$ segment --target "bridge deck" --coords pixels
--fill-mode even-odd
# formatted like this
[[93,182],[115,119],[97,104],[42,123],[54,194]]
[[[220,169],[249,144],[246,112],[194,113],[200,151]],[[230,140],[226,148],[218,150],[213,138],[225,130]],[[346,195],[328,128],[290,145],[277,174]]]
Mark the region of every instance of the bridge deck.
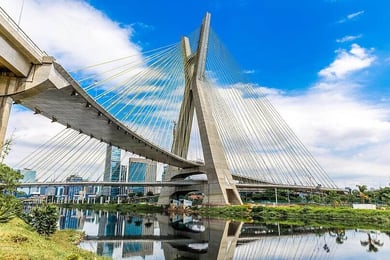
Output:
[[[95,182],[91,181],[77,182],[48,182],[20,183],[18,187],[28,187],[51,186],[113,186],[117,187],[122,186],[122,187],[131,186],[136,187],[134,186],[167,187],[185,187],[194,185],[198,185],[207,184],[207,180],[193,180],[189,181],[175,181],[138,182]],[[246,191],[251,192],[267,189],[273,188],[288,189],[302,191],[314,190],[319,191],[329,191],[344,192],[344,189],[339,189],[323,187],[319,188],[318,187],[304,186],[298,186],[278,184],[245,184],[241,183],[236,185],[237,189],[242,192]]]
[[188,186],[200,184],[204,183],[204,181],[182,181],[160,182],[104,182],[106,181],[100,182],[87,181],[83,182],[42,182],[20,183],[17,187],[29,187],[52,186],[116,186],[114,187],[123,186],[151,186],[155,187],[170,186]]

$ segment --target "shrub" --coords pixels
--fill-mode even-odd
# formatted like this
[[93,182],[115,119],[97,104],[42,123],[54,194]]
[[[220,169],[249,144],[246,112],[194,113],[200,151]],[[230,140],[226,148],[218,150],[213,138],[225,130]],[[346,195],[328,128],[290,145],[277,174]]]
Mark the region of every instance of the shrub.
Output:
[[58,210],[56,206],[54,205],[49,204],[45,204],[33,208],[30,214],[26,215],[25,218],[26,222],[28,223],[41,235],[49,236],[53,234],[57,229]]
[[10,195],[1,194],[0,199],[0,223],[5,223],[21,213],[22,206],[21,205],[20,201],[18,200],[14,197]]

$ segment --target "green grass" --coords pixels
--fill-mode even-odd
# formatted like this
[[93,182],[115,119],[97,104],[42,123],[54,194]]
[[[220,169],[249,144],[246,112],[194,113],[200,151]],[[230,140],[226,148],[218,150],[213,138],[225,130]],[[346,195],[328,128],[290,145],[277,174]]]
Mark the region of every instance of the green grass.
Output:
[[0,259],[8,260],[9,259],[68,259],[108,259],[106,258],[100,257],[91,252],[79,248],[77,244],[82,237],[82,233],[74,230],[65,230],[57,231],[53,236],[49,237],[41,236],[22,220],[18,218],[14,218],[9,223],[0,223]]
[[332,227],[356,228],[369,229],[373,229],[385,231],[390,231],[390,210],[371,210],[355,209],[344,207],[335,208],[322,206],[287,206],[273,207],[257,206],[252,209],[251,216],[255,222],[264,222],[268,223],[272,222],[287,223],[293,223],[301,225],[306,225]]
[[208,207],[203,207],[195,210],[194,213],[205,216],[246,221],[253,221],[259,223],[272,223],[289,224],[305,226],[314,226],[333,227],[371,229],[386,231],[390,231],[390,209],[378,210],[362,210],[345,207],[336,208],[329,206],[255,206],[251,207],[247,205],[242,206]]
[[216,218],[233,219],[237,220],[241,220],[245,222],[251,221],[251,211],[250,207],[246,205],[241,205],[243,206],[231,206],[209,207],[202,207],[198,209],[194,209],[193,212],[200,215],[205,216]]

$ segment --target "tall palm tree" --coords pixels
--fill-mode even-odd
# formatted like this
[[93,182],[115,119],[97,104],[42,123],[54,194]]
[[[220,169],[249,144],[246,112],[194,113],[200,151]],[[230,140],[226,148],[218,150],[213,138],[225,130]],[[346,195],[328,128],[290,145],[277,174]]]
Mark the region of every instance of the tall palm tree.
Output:
[[340,196],[336,193],[338,192],[332,191],[331,190],[328,194],[326,199],[328,203],[330,203],[334,206],[332,207],[337,207],[340,203]]
[[367,193],[366,195],[365,193],[368,189],[366,185],[356,185],[356,186],[358,189],[361,202],[361,204],[364,204],[364,200],[367,199],[368,199]]

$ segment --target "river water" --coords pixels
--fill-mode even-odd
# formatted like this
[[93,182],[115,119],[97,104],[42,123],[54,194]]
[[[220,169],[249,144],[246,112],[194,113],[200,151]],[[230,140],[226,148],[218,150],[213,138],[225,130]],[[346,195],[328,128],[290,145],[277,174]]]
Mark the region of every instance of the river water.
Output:
[[342,228],[304,227],[299,226],[283,225],[277,223],[267,224],[257,224],[206,218],[199,216],[149,214],[139,215],[130,213],[123,215],[116,213],[85,211],[73,209],[61,209],[61,215],[59,222],[59,229],[77,229],[86,232],[86,239],[81,243],[80,247],[114,259],[203,259],[207,260],[218,259],[381,259],[385,260],[390,259],[390,234],[373,230],[346,230]]

